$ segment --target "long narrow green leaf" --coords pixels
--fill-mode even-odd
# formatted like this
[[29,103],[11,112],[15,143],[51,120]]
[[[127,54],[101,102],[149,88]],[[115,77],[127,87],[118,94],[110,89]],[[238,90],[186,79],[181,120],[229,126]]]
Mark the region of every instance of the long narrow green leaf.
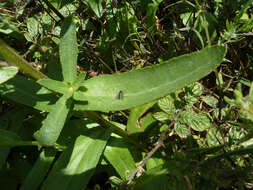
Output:
[[71,110],[72,104],[72,99],[70,98],[71,94],[66,94],[61,97],[56,103],[48,114],[46,119],[44,121],[43,125],[40,130],[35,133],[35,138],[41,143],[39,144],[50,146],[54,144],[58,138],[62,129],[64,125],[69,112]]
[[103,9],[102,4],[103,0],[82,0],[83,2],[88,4],[94,12],[99,19],[102,15],[102,11]]
[[60,94],[65,94],[69,92],[69,88],[70,88],[67,83],[51,79],[41,79],[37,81],[38,83],[47,88],[55,92],[62,93]]
[[92,176],[101,156],[106,145],[107,141],[110,136],[110,131],[106,130],[107,131],[103,130],[99,129],[91,129],[89,135],[90,136],[86,136],[80,135],[72,146],[70,146],[65,150],[57,161],[45,182],[42,187],[42,190],[53,190],[57,189],[66,190],[76,190],[85,189],[85,188],[89,181],[91,176]]
[[35,68],[19,55],[16,52],[16,51],[9,46],[3,41],[0,38],[0,53],[3,58],[11,64],[18,67],[18,68],[28,74],[35,79],[47,78],[47,76],[35,69]]
[[61,31],[61,36],[59,48],[60,58],[61,63],[62,67],[63,77],[65,82],[73,83],[75,79],[77,72],[76,68],[77,66],[77,59],[78,51],[76,33],[76,29],[75,24],[73,21],[72,17],[69,17],[64,20]]
[[56,152],[52,150],[46,150],[48,149],[44,150],[40,153],[39,157],[35,163],[33,167],[29,173],[26,177],[21,187],[20,186],[20,190],[37,190],[39,186],[43,180],[47,173],[55,157]]
[[225,48],[221,46],[213,46],[204,49],[198,52],[193,53],[174,58],[161,64],[155,66],[128,72],[120,74],[99,76],[83,82],[83,86],[80,87],[80,90],[74,93],[74,99],[80,101],[75,108],[79,110],[92,110],[107,111],[128,109],[154,100],[164,96],[169,93],[181,88],[191,83],[200,79],[208,74],[218,66],[223,60],[225,53]]
[[33,81],[21,76],[17,75],[15,77],[0,85],[0,95],[5,97],[6,98],[19,103],[25,105],[32,107],[39,110],[46,111],[50,111],[57,98],[53,93],[45,88],[44,88],[37,84]]
[[128,145],[123,139],[119,138],[111,138],[106,147],[105,152],[104,154],[106,158],[115,169],[122,179],[125,180],[129,177],[136,168],[134,160],[128,148]]
[[18,71],[18,68],[16,67],[0,67],[0,84],[5,82],[16,75]]

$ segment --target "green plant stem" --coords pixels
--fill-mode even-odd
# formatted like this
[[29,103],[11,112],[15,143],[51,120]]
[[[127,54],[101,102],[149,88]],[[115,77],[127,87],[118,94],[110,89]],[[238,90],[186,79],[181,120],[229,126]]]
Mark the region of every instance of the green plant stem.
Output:
[[48,78],[48,77],[39,71],[35,69],[35,68],[19,55],[16,52],[16,51],[9,46],[2,40],[0,38],[0,53],[3,58],[10,64],[16,66],[22,71],[23,71],[29,75],[33,78],[37,80],[44,78]]
[[0,142],[0,147],[6,146],[9,147],[25,146],[40,146],[39,142],[35,141],[10,141],[12,142],[8,141],[10,142],[6,141],[8,142]]
[[139,148],[145,151],[146,152],[148,152],[147,146],[142,144],[141,144],[135,140],[131,138],[127,132],[121,129],[110,122],[101,117],[100,115],[95,112],[87,111],[85,111],[82,113],[90,119],[96,122],[102,126],[102,127],[109,128],[116,134],[122,137],[123,137],[129,142],[135,145]]

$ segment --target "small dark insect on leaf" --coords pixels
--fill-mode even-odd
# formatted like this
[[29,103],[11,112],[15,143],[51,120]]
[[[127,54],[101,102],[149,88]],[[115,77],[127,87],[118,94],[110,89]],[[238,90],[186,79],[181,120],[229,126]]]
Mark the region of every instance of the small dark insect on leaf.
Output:
[[122,100],[124,95],[122,90],[120,90],[116,97],[116,99]]

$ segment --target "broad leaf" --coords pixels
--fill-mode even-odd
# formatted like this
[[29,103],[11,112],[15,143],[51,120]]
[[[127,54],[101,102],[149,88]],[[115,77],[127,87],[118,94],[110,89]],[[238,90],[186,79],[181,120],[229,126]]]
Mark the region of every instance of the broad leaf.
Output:
[[44,179],[47,173],[50,168],[51,164],[52,164],[55,157],[55,151],[49,149],[45,149],[47,150],[43,150],[40,154],[39,157],[33,166],[33,167],[29,173],[26,177],[21,187],[20,186],[20,190],[34,190],[39,189],[39,186]]
[[66,190],[76,190],[85,189],[85,188],[94,172],[97,165],[104,149],[106,145],[107,141],[110,136],[110,131],[105,131],[100,129],[94,129],[90,130],[89,136],[85,136],[81,135],[76,139],[75,143],[67,148],[56,162],[52,170],[49,174],[47,178],[42,187],[42,190],[53,190],[57,189]]
[[106,158],[115,169],[119,175],[120,175],[121,179],[126,180],[132,173],[136,168],[134,160],[129,150],[128,149],[128,144],[121,138],[111,138],[106,147],[105,152],[104,154]]
[[182,121],[193,129],[197,131],[202,131],[206,129],[211,126],[211,124],[210,120],[207,116],[207,115],[202,113],[198,113],[198,114],[191,111],[184,111],[186,112],[182,112],[181,117]]
[[189,134],[190,136],[190,132],[187,126],[186,125],[179,122],[176,122],[174,126],[174,128],[176,132],[181,138],[186,138]]
[[49,146],[54,144],[58,138],[62,129],[64,125],[69,112],[71,110],[72,104],[72,99],[70,98],[71,94],[66,94],[61,97],[56,103],[48,114],[46,119],[44,120],[43,125],[41,129],[35,133],[35,137],[40,143],[40,144]]
[[[225,48],[220,46],[213,46],[191,54],[181,56],[170,60],[155,66],[119,74],[98,76],[83,82],[83,84],[78,91],[74,93],[74,99],[80,101],[75,108],[79,110],[91,110],[108,111],[128,109],[154,100],[166,95],[167,94],[183,87],[205,76],[218,66],[223,60],[225,53]],[[121,98],[118,97],[121,93]]]
[[76,69],[77,65],[77,59],[78,51],[76,33],[76,27],[74,22],[73,21],[72,17],[69,17],[64,20],[63,25],[61,31],[60,45],[59,46],[60,59],[62,67],[63,77],[65,82],[73,83],[76,77],[77,71]]
[[5,82],[16,75],[18,71],[18,68],[16,67],[0,67],[0,84]]

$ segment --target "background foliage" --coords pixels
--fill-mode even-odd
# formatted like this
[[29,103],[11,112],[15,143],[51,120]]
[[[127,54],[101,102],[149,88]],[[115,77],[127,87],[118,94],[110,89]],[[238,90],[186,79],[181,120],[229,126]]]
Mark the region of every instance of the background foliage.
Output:
[[0,178],[0,185],[4,189],[112,189],[253,189],[252,145],[253,131],[253,63],[253,2],[249,0],[181,0],[175,1],[141,0],[37,0],[0,1]]

